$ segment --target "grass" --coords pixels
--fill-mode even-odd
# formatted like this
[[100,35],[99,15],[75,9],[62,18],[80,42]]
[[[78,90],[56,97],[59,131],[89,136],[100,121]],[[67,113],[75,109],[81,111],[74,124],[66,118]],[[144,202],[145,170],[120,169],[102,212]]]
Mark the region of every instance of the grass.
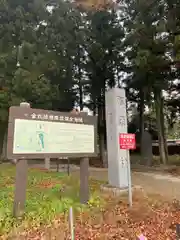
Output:
[[26,202],[25,214],[23,219],[15,219],[12,215],[14,192],[15,171],[15,167],[1,163],[0,168],[0,236],[4,234],[8,234],[11,232],[21,228],[29,228],[38,227],[44,224],[48,224],[59,215],[68,211],[71,205],[77,212],[87,211],[92,208],[100,207],[101,203],[103,206],[103,201],[99,195],[99,191],[100,183],[95,181],[90,180],[90,188],[91,192],[89,201],[88,206],[82,206],[79,202],[79,178],[75,176],[68,177],[67,174],[54,172],[48,172],[43,170],[31,169],[29,170],[28,175],[27,195]]
[[[144,191],[139,189],[133,193],[133,204],[132,208],[129,208],[126,195],[117,198],[117,197],[110,195],[106,195],[105,199],[107,204],[105,205],[103,209],[97,209],[94,211],[83,213],[75,216],[75,239],[85,240],[89,240],[93,239],[97,240],[112,239],[120,240],[124,239],[133,240],[138,239],[137,236],[141,234],[145,235],[148,240],[167,239],[172,240],[176,239],[176,223],[178,223],[180,218],[179,202],[170,203],[160,196],[155,194],[147,195]],[[61,240],[70,239],[68,226],[68,222],[60,219],[60,221],[56,221],[48,228],[39,228],[38,231],[34,231],[26,232],[26,235],[20,236],[12,240],[48,239],[46,240],[54,239]]]
[[165,239],[175,239],[175,224],[179,223],[180,215],[179,201],[175,201],[171,204],[159,195],[149,195],[145,191],[140,189],[133,193],[133,207],[129,208],[127,202],[127,196],[116,197],[111,194],[101,194],[99,189],[102,182],[90,179],[90,188],[91,196],[87,206],[82,206],[79,202],[79,177],[74,175],[69,178],[66,174],[34,169],[29,170],[28,177],[26,212],[23,219],[16,219],[12,217],[12,213],[14,192],[14,187],[15,167],[8,165],[0,165],[0,239],[26,240],[35,239],[58,239],[62,240],[69,239],[68,210],[71,205],[77,214],[74,215],[75,229],[75,237],[82,240],[95,239],[99,240],[110,239],[136,239],[137,234],[144,233],[148,240]]

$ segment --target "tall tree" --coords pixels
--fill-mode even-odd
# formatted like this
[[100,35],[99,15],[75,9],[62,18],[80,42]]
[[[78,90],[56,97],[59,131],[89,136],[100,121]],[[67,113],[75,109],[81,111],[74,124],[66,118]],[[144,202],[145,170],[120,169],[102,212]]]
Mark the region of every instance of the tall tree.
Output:
[[[71,3],[58,1],[53,7],[52,11],[49,14],[49,16],[45,30],[46,43],[47,51],[51,53],[52,60],[48,63],[50,67],[47,70],[45,74],[50,80],[51,84],[56,87],[58,94],[53,102],[53,109],[64,111],[68,111],[72,109],[75,103],[76,99],[76,92],[74,88],[77,78],[81,78],[81,62],[82,58],[81,45],[81,33],[80,29],[81,25],[81,17],[80,13],[75,9]],[[79,83],[82,79],[78,79]],[[77,73],[80,75],[77,77]]]
[[154,95],[154,100],[156,108],[156,115],[159,137],[159,145],[161,160],[163,163],[167,163],[168,156],[165,135],[164,121],[163,104],[164,106],[162,91],[167,89],[169,81],[172,79],[171,70],[171,59],[168,54],[169,50],[169,40],[164,32],[165,31],[166,21],[164,18],[165,11],[165,7],[163,2],[154,0],[148,1],[148,2],[144,0],[138,1],[138,2],[134,0],[125,2],[126,15],[126,19],[125,26],[127,30],[127,36],[129,43],[130,53],[131,57],[129,59],[130,63],[137,69],[132,74],[139,72],[139,76],[135,77],[142,82],[136,82],[140,87],[139,91],[143,91],[144,86],[148,91]]
[[96,12],[89,10],[87,17],[89,36],[87,47],[87,63],[86,67],[87,75],[90,81],[89,89],[90,97],[90,106],[94,113],[98,115],[99,142],[100,150],[100,155],[103,162],[105,158],[104,154],[105,150],[105,91],[108,87],[112,87],[116,85],[117,81],[117,67],[122,65],[122,57],[121,53],[123,45],[123,41],[124,33],[122,28],[119,22],[117,14],[113,9],[104,9]]
[[[36,30],[38,25],[42,19],[40,17],[45,10],[43,7],[43,2],[37,4],[35,1],[22,1],[0,0],[0,16],[1,14],[0,23],[0,80],[1,96],[2,100],[1,103],[0,120],[0,124],[4,130],[3,132],[2,130],[0,149],[2,149],[2,144],[7,125],[8,108],[13,104],[19,104],[20,101],[23,100],[22,95],[18,95],[15,89],[17,89],[15,78],[17,79],[19,69],[18,64],[19,48],[22,47],[24,41],[25,42],[34,43],[36,36]],[[18,91],[23,90],[20,85]],[[24,89],[26,86],[24,83]]]

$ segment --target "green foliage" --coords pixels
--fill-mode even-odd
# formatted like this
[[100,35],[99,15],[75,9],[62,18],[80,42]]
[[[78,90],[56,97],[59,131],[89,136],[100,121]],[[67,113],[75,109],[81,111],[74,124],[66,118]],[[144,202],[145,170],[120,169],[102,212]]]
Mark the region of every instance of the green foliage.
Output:
[[[8,108],[12,105],[18,105],[22,101],[29,101],[32,107],[62,111],[70,111],[75,105],[80,106],[81,110],[86,106],[99,115],[99,133],[105,133],[105,116],[104,112],[105,98],[105,91],[109,88],[116,86],[126,86],[128,100],[132,100],[137,102],[142,115],[144,105],[148,105],[153,99],[157,103],[157,96],[161,96],[163,90],[180,92],[178,85],[173,86],[172,81],[179,77],[179,32],[180,22],[178,18],[179,10],[179,0],[167,1],[125,0],[121,1],[121,12],[108,6],[96,11],[92,9],[87,11],[79,8],[68,1],[56,1],[51,2],[44,0],[39,1],[31,0],[0,0],[0,117],[0,121],[7,122]],[[178,112],[178,103],[173,103],[177,106],[173,108]],[[163,126],[163,116],[161,116],[161,125]],[[161,102],[161,110],[164,103]],[[163,115],[162,109],[159,113]]]
[[[27,101],[31,103],[32,107],[68,111],[73,108],[76,94],[72,91],[73,85],[73,78],[75,74],[73,58],[76,48],[73,37],[75,32],[74,28],[76,24],[76,19],[73,15],[71,4],[61,3],[55,7],[52,13],[48,12],[45,2],[27,1],[26,2],[8,0],[3,2],[0,8],[1,16],[1,23],[7,24],[1,24],[0,31],[1,40],[0,41],[0,88],[5,89],[9,98],[6,97],[6,93],[1,94],[2,102],[2,120],[6,120],[9,106],[18,104],[22,101]],[[65,26],[62,28],[62,23]]]
[[[143,0],[139,2],[135,1],[131,1],[125,9],[125,13],[128,19],[125,23],[128,33],[126,41],[126,45],[130,48],[126,53],[128,58],[130,62],[130,66],[133,72],[130,83],[134,82],[134,85],[140,88],[144,86],[152,90],[154,88],[167,89],[169,77],[168,76],[171,71],[171,59],[166,54],[169,50],[169,42],[167,37],[163,36],[165,32],[164,28],[159,26],[164,26],[165,28],[166,23],[163,17],[165,13],[165,6],[163,2],[151,1],[150,5],[148,1]],[[138,82],[138,85],[135,83]]]
[[86,68],[87,74],[90,80],[91,80],[91,84],[88,90],[90,94],[90,105],[92,108],[98,107],[99,104],[104,106],[104,96],[105,90],[108,86],[112,87],[115,86],[118,79],[119,70],[122,68],[124,59],[121,54],[121,51],[123,51],[123,42],[124,32],[119,22],[118,17],[116,12],[110,9],[110,11],[104,10],[89,14],[87,17],[89,22],[88,29],[89,36],[87,49],[88,55]]

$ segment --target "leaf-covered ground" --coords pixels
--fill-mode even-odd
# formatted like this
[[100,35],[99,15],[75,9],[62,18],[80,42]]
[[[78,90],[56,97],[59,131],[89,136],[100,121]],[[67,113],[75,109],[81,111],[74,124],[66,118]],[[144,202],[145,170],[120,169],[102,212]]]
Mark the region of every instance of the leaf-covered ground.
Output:
[[[180,222],[180,210],[178,202],[171,203],[163,201],[157,196],[147,196],[142,192],[139,191],[135,193],[133,201],[133,206],[130,210],[127,204],[127,198],[123,197],[119,200],[106,196],[106,200],[108,203],[104,209],[98,210],[97,209],[90,212],[79,213],[76,215],[75,228],[75,239],[78,240],[107,240],[111,239],[130,240],[136,240],[138,235],[142,233],[146,236],[148,240],[176,240],[176,223]],[[51,239],[66,240],[70,239],[68,226],[67,215],[56,219],[51,225],[27,232],[17,238],[21,240],[30,239],[45,239],[49,240]]]
[[[78,195],[79,189],[78,177],[73,177],[69,178],[63,174],[46,172],[38,170],[33,170],[29,171],[27,202],[26,213],[25,218],[22,222],[18,222],[11,217],[13,193],[14,169],[7,167],[4,171],[0,171],[0,185],[1,189],[0,198],[0,213],[1,218],[0,227],[2,235],[1,239],[28,240],[32,239],[37,240],[52,240],[50,239],[66,240],[70,239],[69,233],[68,214],[69,207],[73,205],[75,216],[75,240],[88,240],[92,239],[97,240],[116,239],[136,240],[138,235],[142,233],[146,236],[148,240],[175,240],[176,236],[175,225],[180,222],[180,205],[178,201],[169,202],[158,195],[147,195],[145,191],[141,190],[136,191],[133,196],[133,207],[130,209],[127,204],[127,196],[115,197],[100,192],[99,187],[101,182],[90,180],[91,192],[91,196],[88,207],[82,207],[79,203],[79,199]],[[11,230],[13,225],[14,231],[8,236],[4,233]]]
[[0,233],[0,237],[8,236],[10,232],[14,239],[14,232],[22,231],[24,229],[35,229],[45,224],[47,225],[51,224],[52,220],[59,216],[68,212],[70,205],[78,212],[86,211],[90,207],[98,207],[102,203],[103,205],[103,199],[101,200],[98,193],[98,184],[101,184],[93,181],[90,182],[91,190],[90,201],[88,207],[83,207],[79,202],[79,179],[76,177],[68,177],[65,173],[48,172],[42,169],[30,169],[28,173],[28,182],[26,196],[27,194],[26,203],[26,210],[25,214],[24,219],[18,220],[12,217],[13,202],[14,194],[15,167],[8,165],[0,165]]

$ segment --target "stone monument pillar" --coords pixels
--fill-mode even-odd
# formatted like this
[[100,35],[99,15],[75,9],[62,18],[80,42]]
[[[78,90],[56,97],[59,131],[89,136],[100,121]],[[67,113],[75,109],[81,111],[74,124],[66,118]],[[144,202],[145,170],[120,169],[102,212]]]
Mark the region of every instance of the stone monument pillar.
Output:
[[107,146],[108,168],[108,174],[109,184],[114,187],[122,188],[126,188],[129,186],[130,176],[130,167],[129,154],[129,150],[120,149],[119,142],[119,137],[120,133],[127,133],[127,122],[126,101],[125,90],[118,88],[113,88],[106,92],[105,98],[106,104],[106,122],[107,142]]

